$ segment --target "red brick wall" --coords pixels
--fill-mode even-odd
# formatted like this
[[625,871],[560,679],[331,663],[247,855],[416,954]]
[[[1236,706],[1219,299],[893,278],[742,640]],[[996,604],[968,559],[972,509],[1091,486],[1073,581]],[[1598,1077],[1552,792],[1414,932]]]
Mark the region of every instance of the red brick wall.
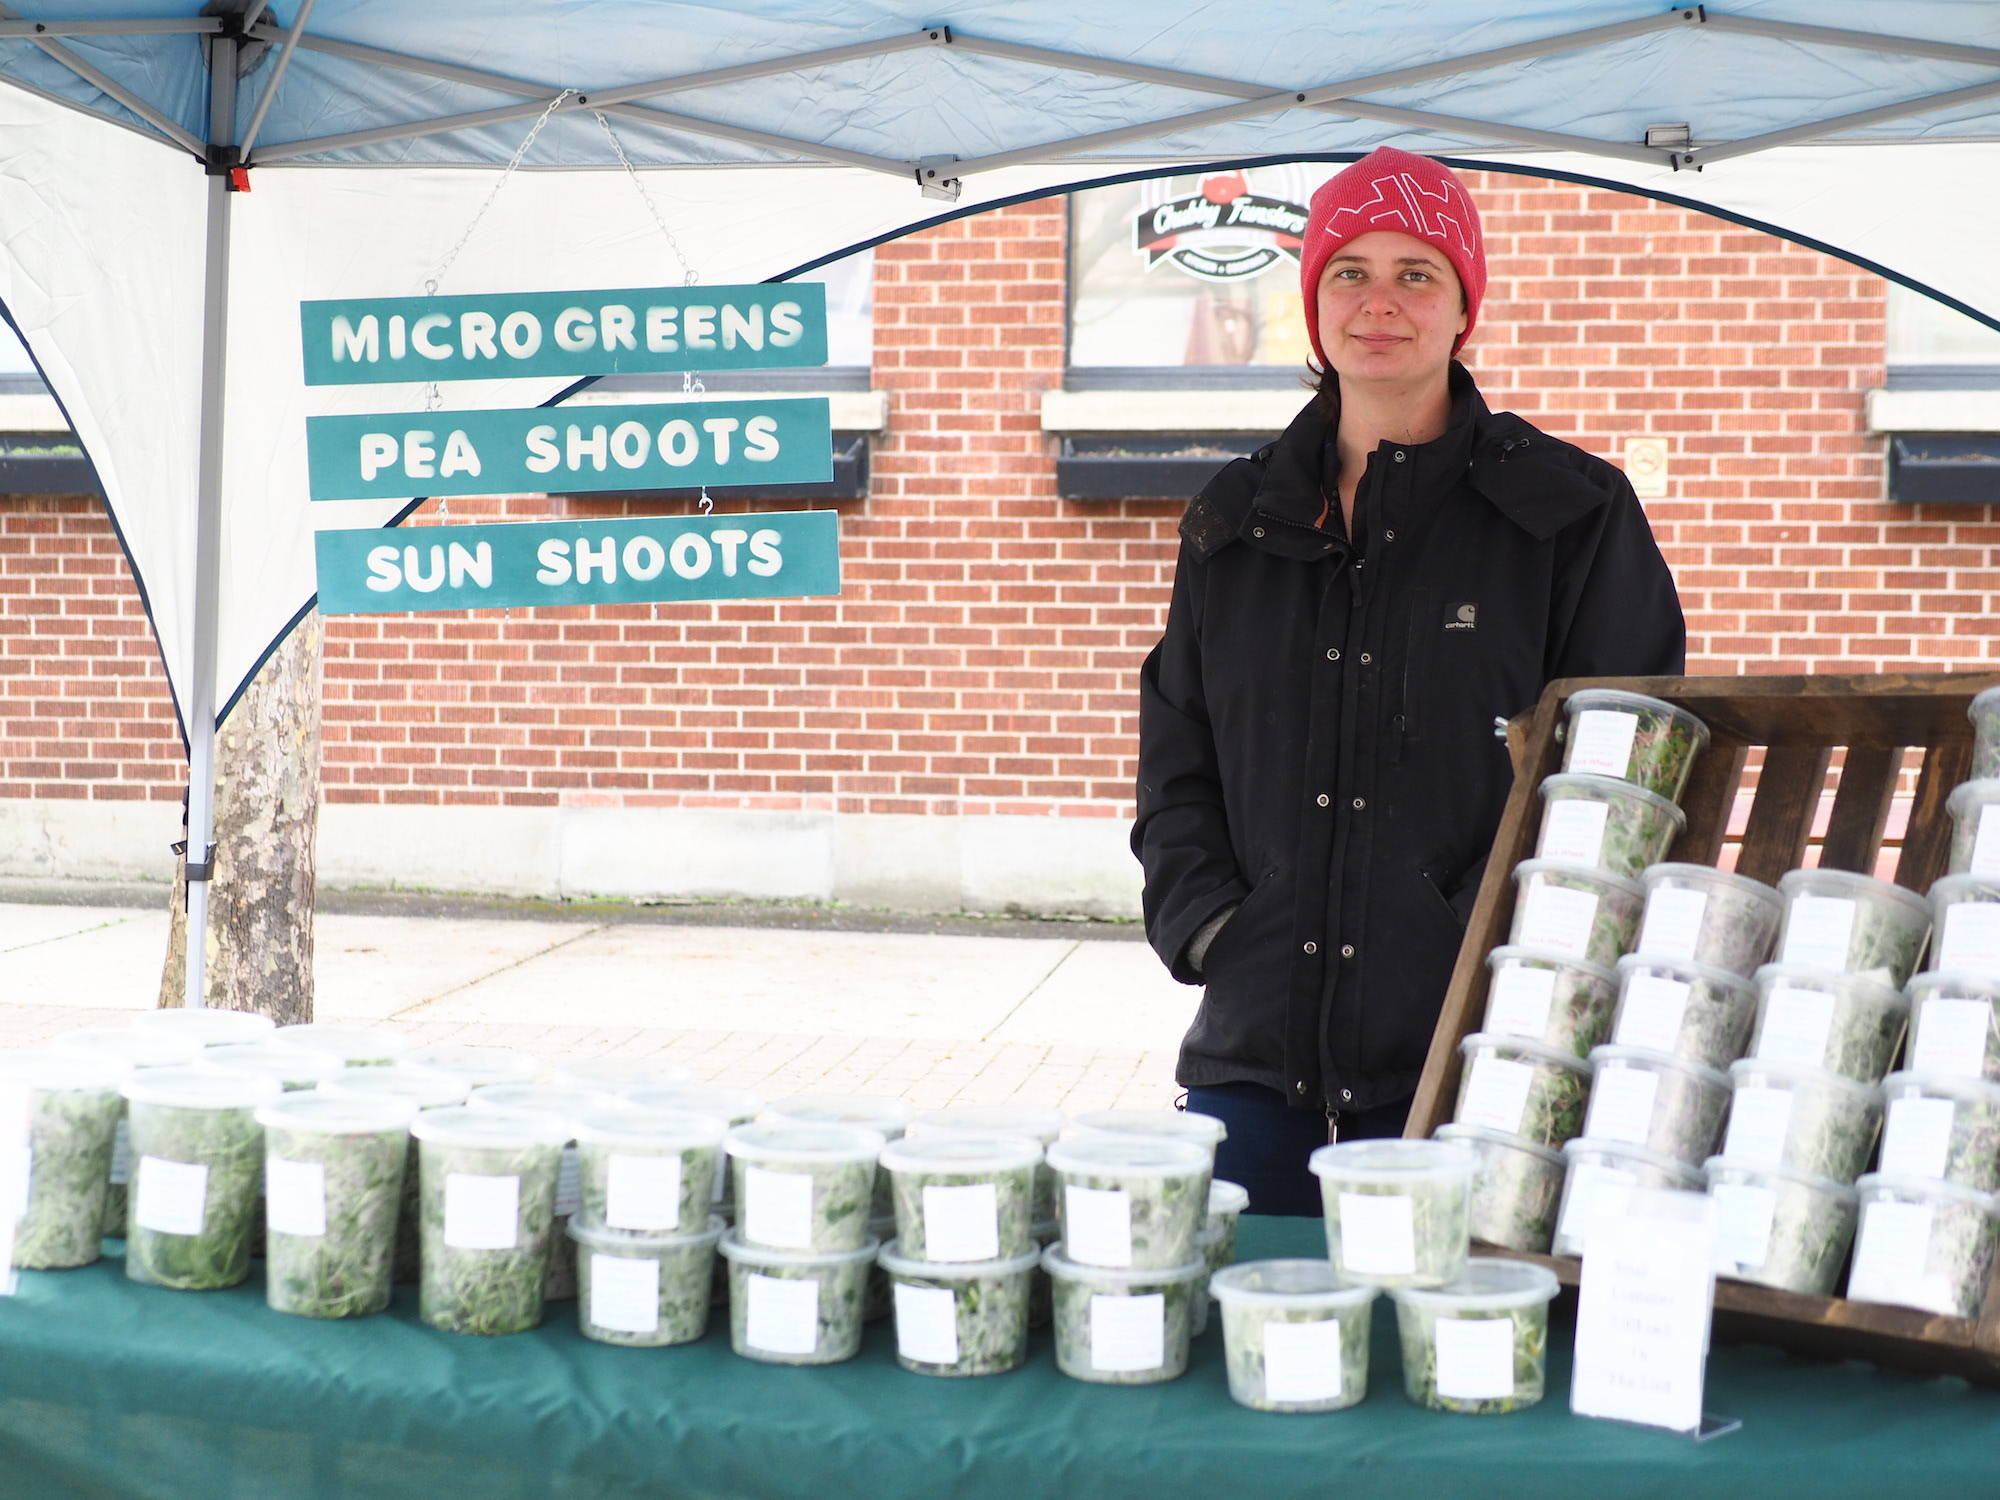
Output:
[[[1064,214],[1059,198],[956,222],[877,251],[875,384],[891,393],[890,432],[875,443],[870,496],[843,504],[841,598],[706,606],[333,619],[326,631],[326,787],[329,800],[820,808],[852,812],[1125,814],[1132,768],[1134,670],[1160,628],[1180,500],[1073,503],[1054,498],[1054,441],[1040,431],[1039,396],[1063,378]],[[2000,529],[1985,510],[1912,509],[1883,502],[1882,442],[1862,431],[1863,392],[1882,382],[1883,290],[1879,279],[1744,229],[1614,194],[1490,175],[1473,183],[1485,207],[1492,280],[1470,357],[1490,398],[1612,459],[1633,433],[1669,439],[1672,498],[1648,505],[1690,615],[1692,671],[1864,671],[1999,661]],[[114,539],[93,502],[0,499],[0,797],[176,797],[180,750],[156,656]],[[449,519],[638,514],[661,508],[618,501],[451,501]]]

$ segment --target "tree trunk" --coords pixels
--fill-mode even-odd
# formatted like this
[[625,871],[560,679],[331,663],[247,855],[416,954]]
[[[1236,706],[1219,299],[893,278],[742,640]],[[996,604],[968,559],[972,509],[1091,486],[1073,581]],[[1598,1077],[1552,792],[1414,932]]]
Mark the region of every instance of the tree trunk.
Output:
[[[314,610],[294,629],[273,653],[223,723],[216,740],[215,839],[217,850],[206,935],[206,1003],[212,1007],[264,1013],[285,1025],[313,1019],[313,920],[316,824],[320,798],[321,620]],[[158,1001],[162,1008],[181,1005],[185,987],[186,893],[183,859],[171,896],[171,938]]]

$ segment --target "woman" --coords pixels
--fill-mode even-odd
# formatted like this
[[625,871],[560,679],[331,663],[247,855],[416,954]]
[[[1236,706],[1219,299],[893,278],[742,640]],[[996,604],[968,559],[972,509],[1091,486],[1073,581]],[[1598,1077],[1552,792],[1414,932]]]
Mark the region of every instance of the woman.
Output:
[[1255,1213],[1319,1213],[1306,1156],[1329,1139],[1400,1135],[1512,775],[1493,723],[1529,707],[1553,678],[1680,673],[1686,632],[1675,588],[1631,487],[1617,468],[1485,404],[1456,354],[1476,322],[1487,277],[1477,212],[1454,174],[1434,161],[1385,147],[1333,177],[1314,194],[1301,258],[1304,311],[1320,374],[1317,394],[1275,443],[1222,469],[1187,510],[1166,632],[1142,669],[1137,822],[1131,840],[1144,868],[1147,935],[1177,980],[1207,987],[1176,1069],[1190,1107],[1229,1123],[1216,1174],[1245,1184]]

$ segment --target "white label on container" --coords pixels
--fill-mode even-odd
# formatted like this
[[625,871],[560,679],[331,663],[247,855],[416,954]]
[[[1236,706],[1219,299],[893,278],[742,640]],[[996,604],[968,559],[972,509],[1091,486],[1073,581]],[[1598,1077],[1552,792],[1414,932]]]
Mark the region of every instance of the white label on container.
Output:
[[1772,1189],[1744,1183],[1719,1183],[1709,1190],[1717,1205],[1717,1249],[1719,1262],[1733,1271],[1754,1272],[1762,1268],[1767,1258],[1775,1213],[1776,1195]]
[[1613,1040],[1616,1045],[1634,1047],[1671,1054],[1675,1053],[1692,987],[1688,982],[1655,975],[1633,974],[1625,981]]
[[1886,1113],[1879,1168],[1880,1172],[1941,1181],[1945,1175],[1955,1110],[1954,1102],[1947,1098],[1903,1097],[1890,1101]]
[[1638,1179],[1634,1173],[1593,1162],[1579,1162],[1569,1176],[1556,1237],[1567,1241],[1574,1239],[1582,1246],[1587,1246],[1598,1224],[1619,1211]]
[[1066,1183],[1063,1204],[1063,1231],[1066,1255],[1079,1263],[1116,1268],[1132,1266],[1131,1211],[1129,1195],[1121,1190],[1092,1189]]
[[1557,975],[1555,970],[1514,965],[1501,969],[1492,980],[1483,1029],[1491,1033],[1508,1034],[1539,1039],[1548,1027]]
[[649,1257],[606,1255],[593,1252],[590,1257],[590,1293],[588,1320],[592,1325],[609,1330],[639,1334],[658,1332],[661,1263]]
[[1568,771],[1598,773],[1622,778],[1627,775],[1639,720],[1636,714],[1612,710],[1586,710],[1575,715],[1569,727],[1570,752],[1566,764]]
[[813,1178],[810,1174],[778,1171],[747,1165],[744,1175],[745,1203],[738,1205],[745,1238],[760,1245],[792,1249],[811,1248],[813,1208]]
[[478,1250],[504,1250],[516,1248],[518,1236],[520,1178],[513,1175],[447,1173],[445,1178],[443,1238],[447,1247]]
[[1337,1318],[1310,1322],[1267,1322],[1263,1325],[1265,1398],[1274,1402],[1313,1402],[1339,1399],[1345,1395],[1341,1324]]
[[1911,1047],[1909,1067],[1916,1071],[1932,1071],[1960,1077],[1979,1077],[1983,1074],[1987,1040],[1994,1010],[1988,1001],[1934,998],[1925,1001],[1918,1010],[1916,1029]]
[[1601,801],[1570,797],[1550,802],[1546,808],[1536,857],[1569,861],[1594,866],[1599,863],[1610,805]]
[[1476,1125],[1511,1133],[1519,1133],[1534,1072],[1533,1065],[1482,1053],[1473,1060],[1458,1111],[1457,1123]]
[[125,1185],[129,1183],[131,1162],[130,1147],[129,1119],[122,1114],[116,1124],[109,1175],[109,1182],[113,1185]]
[[1342,1268],[1357,1274],[1408,1275],[1417,1271],[1412,1203],[1406,1195],[1338,1193],[1339,1226]]
[[1981,806],[1968,873],[1978,875],[1991,875],[2000,872],[2000,805],[1990,804]]
[[1933,1211],[1929,1205],[1877,1201],[1863,1206],[1848,1291],[1852,1299],[1911,1305],[1939,1312],[1952,1312],[1949,1290],[1928,1286],[1925,1271],[1929,1255]]
[[1165,1296],[1160,1293],[1129,1296],[1091,1294],[1089,1307],[1091,1363],[1096,1370],[1108,1373],[1138,1372],[1157,1369],[1165,1364]]
[[903,1358],[918,1363],[940,1365],[955,1365],[960,1357],[954,1293],[949,1289],[920,1287],[897,1283],[893,1289],[896,1339],[899,1353]]
[[1648,1138],[1660,1075],[1648,1069],[1608,1065],[1599,1070],[1590,1092],[1585,1135],[1591,1138],[1631,1144],[1645,1144]]
[[561,1217],[575,1214],[581,1206],[581,1183],[580,1154],[577,1146],[573,1144],[563,1147],[553,1207],[554,1216]]
[[1733,1093],[1723,1154],[1750,1165],[1777,1166],[1782,1164],[1792,1109],[1792,1091],[1761,1086],[1738,1086]]
[[1656,886],[1648,895],[1637,951],[1642,954],[1688,961],[1695,959],[1708,900],[1704,891]]
[[1803,895],[1793,898],[1786,909],[1781,962],[1834,972],[1844,972],[1856,918],[1857,902],[1847,899]]
[[815,1279],[776,1278],[752,1273],[745,1277],[748,1304],[745,1321],[745,1343],[751,1347],[778,1354],[812,1355],[818,1348],[820,1283]]
[[924,1225],[925,1259],[943,1262],[974,1262],[1000,1258],[997,1188],[993,1183],[964,1185],[924,1185],[921,1196]]
[[612,1228],[645,1231],[672,1231],[680,1228],[680,1200],[682,1188],[682,1158],[677,1154],[643,1155],[613,1153],[606,1158],[605,1226]]
[[141,1228],[161,1233],[189,1236],[201,1234],[204,1225],[208,1169],[205,1165],[182,1163],[142,1155],[138,1161],[133,1208],[134,1222]]
[[1526,907],[1517,941],[1524,946],[1543,947],[1567,957],[1587,957],[1591,929],[1596,919],[1598,898],[1590,892],[1541,883],[1532,885],[1525,899]]
[[1957,902],[1946,909],[1935,964],[1938,969],[1988,972],[2000,967],[2000,902]]
[[1779,984],[1768,993],[1760,1019],[1754,1056],[1759,1060],[1784,1064],[1821,1067],[1832,1026],[1836,998],[1831,994]]
[[1514,1393],[1514,1322],[1510,1316],[1474,1319],[1439,1316],[1433,1326],[1436,1345],[1436,1390],[1442,1397],[1459,1400],[1481,1400],[1511,1397]]
[[321,1163],[295,1161],[270,1154],[265,1162],[265,1190],[267,1227],[271,1232],[302,1237],[323,1237],[327,1231],[325,1168]]

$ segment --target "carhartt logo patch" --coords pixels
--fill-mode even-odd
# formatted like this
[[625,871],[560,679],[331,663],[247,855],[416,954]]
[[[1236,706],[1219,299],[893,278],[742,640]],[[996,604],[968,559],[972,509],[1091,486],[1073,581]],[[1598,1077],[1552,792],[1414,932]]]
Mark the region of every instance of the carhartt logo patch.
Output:
[[1471,602],[1447,605],[1447,615],[1443,628],[1448,631],[1470,631],[1476,629],[1477,612],[1478,604]]

